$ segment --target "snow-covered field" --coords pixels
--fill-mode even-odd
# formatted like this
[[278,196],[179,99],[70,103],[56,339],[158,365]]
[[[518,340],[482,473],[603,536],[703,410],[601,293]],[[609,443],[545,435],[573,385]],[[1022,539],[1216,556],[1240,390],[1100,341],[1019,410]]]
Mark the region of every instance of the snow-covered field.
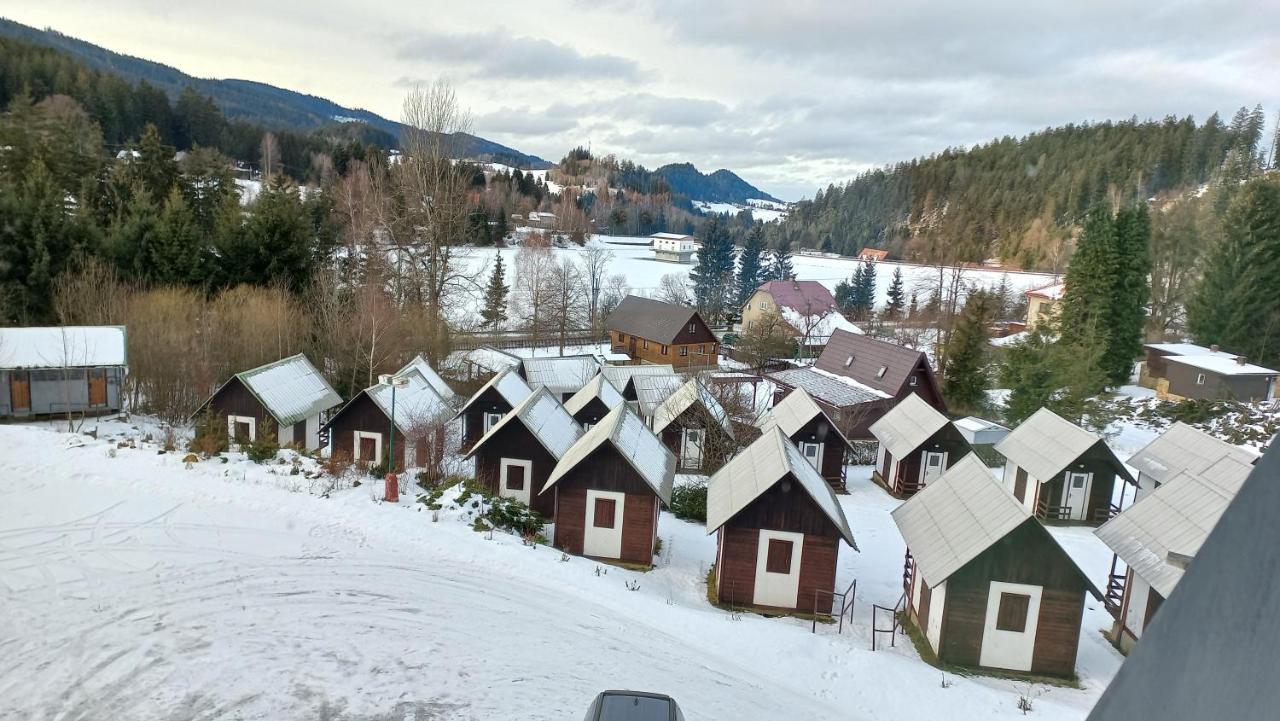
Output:
[[[379,502],[372,484],[317,497],[322,481],[291,474],[289,465],[259,466],[237,457],[188,464],[148,442],[117,449],[117,439],[141,435],[122,422],[88,422],[100,438],[33,427],[0,427],[0,719],[575,719],[603,688],[622,687],[665,691],[677,697],[690,721],[717,719],[1012,719],[1025,684],[985,677],[947,677],[921,661],[904,638],[894,648],[870,652],[871,603],[892,606],[899,596],[903,544],[888,514],[898,503],[869,483],[869,467],[850,468],[851,495],[840,497],[863,553],[842,549],[838,584],[858,581],[854,626],[841,635],[821,624],[815,636],[805,621],[730,614],[707,605],[703,579],[715,552],[703,527],[662,515],[663,552],[649,574],[620,570],[495,533],[491,541],[457,517],[439,518],[407,498],[397,505]],[[1110,619],[1092,600],[1083,625],[1079,666],[1082,689],[1036,686],[1034,717],[1047,720],[1083,719],[1121,660],[1097,633]],[[1086,529],[1067,529],[1064,543],[1097,579],[1110,556]]]

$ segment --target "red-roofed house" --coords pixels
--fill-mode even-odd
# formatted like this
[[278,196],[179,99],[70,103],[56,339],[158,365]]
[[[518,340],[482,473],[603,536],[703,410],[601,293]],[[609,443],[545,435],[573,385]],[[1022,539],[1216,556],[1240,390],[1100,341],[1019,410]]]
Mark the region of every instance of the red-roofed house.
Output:
[[861,260],[881,261],[888,259],[888,251],[883,249],[879,249],[868,247],[864,247],[858,253],[857,258]]
[[759,286],[742,309],[742,329],[749,330],[775,313],[779,315],[783,323],[790,328],[798,344],[810,349],[823,347],[834,331],[838,329],[860,334],[862,330],[846,319],[836,308],[835,300],[830,290],[817,281],[785,280],[772,280]]

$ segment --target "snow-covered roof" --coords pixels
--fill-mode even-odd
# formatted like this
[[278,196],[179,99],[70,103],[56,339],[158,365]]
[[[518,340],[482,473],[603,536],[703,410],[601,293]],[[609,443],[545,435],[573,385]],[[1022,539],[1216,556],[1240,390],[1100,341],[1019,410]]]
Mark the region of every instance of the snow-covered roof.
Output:
[[475,402],[489,390],[493,389],[513,408],[532,394],[532,390],[512,367],[499,372],[472,395],[458,412],[459,416],[466,412]]
[[621,366],[609,365],[603,366],[600,371],[609,382],[620,392],[625,392],[628,383],[633,379],[640,376],[665,375],[675,375],[674,367],[669,364],[643,364],[639,365],[625,365]]
[[545,493],[559,480],[606,443],[610,443],[664,503],[669,503],[675,474],[675,456],[625,403],[614,408],[597,424],[580,437],[558,462],[541,492]]
[[793,388],[803,388],[814,398],[838,407],[848,406],[882,399],[888,396],[884,393],[861,384],[856,381],[812,368],[796,368],[783,370],[768,374],[767,378],[778,381]]
[[394,405],[394,416],[393,421],[397,429],[407,437],[412,437],[422,430],[447,419],[451,414],[451,404],[439,394],[427,379],[419,373],[412,371],[406,374],[408,384],[394,389],[394,403],[392,385],[379,383],[364,390],[388,418],[392,418],[392,409]]
[[722,429],[732,438],[734,434],[732,423],[725,408],[703,383],[695,378],[691,378],[659,405],[653,413],[653,431],[658,434],[696,403],[700,403]]
[[689,235],[664,232],[652,233],[649,237],[657,239],[680,240],[692,240],[693,236]]
[[671,395],[683,385],[684,380],[681,376],[673,374],[656,374],[652,375],[636,375],[633,380],[640,412],[644,417],[652,417],[660,405]]
[[[1144,345],[1145,348],[1152,349],[1173,355],[1209,355],[1214,353],[1212,348],[1191,343],[1181,342],[1170,342],[1168,343],[1149,343]],[[1232,354],[1223,354],[1229,356]]]
[[948,424],[948,419],[915,393],[909,394],[869,427],[869,431],[885,448],[893,457],[901,459],[913,452]]
[[452,403],[458,395],[453,390],[436,371],[423,356],[419,355],[397,371],[395,375],[402,375],[415,371],[425,379],[441,398]]
[[621,404],[625,403],[623,396],[602,374],[597,374],[573,396],[564,403],[564,407],[571,415],[575,415],[585,407],[593,399],[597,398],[610,410]]
[[476,368],[486,371],[496,373],[509,368],[519,368],[522,360],[518,357],[495,348],[487,346],[482,346],[466,353],[463,361],[472,365]]
[[821,408],[803,388],[797,388],[789,393],[762,417],[759,423],[761,431],[767,433],[772,427],[778,427],[788,438],[793,436],[816,418],[821,416],[826,419],[830,433],[841,434],[836,426]]
[[1233,458],[1224,458],[1201,473],[1182,470],[1129,508],[1096,529],[1095,534],[1133,570],[1164,598],[1168,597],[1184,573],[1186,562],[1177,562],[1171,555],[1185,559],[1195,555],[1253,469],[1252,463],[1242,463]]
[[1232,357],[1228,354],[1219,353],[1208,355],[1183,355],[1169,356],[1165,360],[1170,363],[1182,364],[1221,375],[1232,376],[1251,375],[1276,376],[1280,371],[1245,362],[1240,364],[1237,357]]
[[582,429],[551,391],[542,386],[506,414],[485,433],[468,452],[467,457],[472,456],[491,438],[512,422],[520,422],[556,460],[561,459],[572,445],[582,436]]
[[1041,408],[1012,431],[993,448],[1042,483],[1053,479],[1077,459],[1095,446],[1101,446],[1114,461],[1117,473],[1133,483],[1133,478],[1100,437],[1062,418],[1047,408]]
[[992,445],[1005,437],[1010,432],[1008,428],[988,420],[972,416],[968,416],[951,422],[971,445]]
[[788,307],[781,307],[779,310],[783,320],[802,337],[801,341],[802,345],[811,346],[825,343],[837,329],[857,334],[864,334],[863,330],[843,316],[840,312],[833,310],[818,314],[807,315]]
[[1250,465],[1256,461],[1257,455],[1248,450],[1222,441],[1206,433],[1181,422],[1175,422],[1160,435],[1128,459],[1127,464],[1159,483],[1165,483],[1180,472],[1184,471],[1199,474],[1222,462],[1230,460],[1239,464]]
[[280,426],[288,426],[342,403],[341,398],[303,354],[298,354],[235,375],[271,414]]
[[0,328],[0,369],[23,369],[122,366],[127,364],[126,330],[124,326],[64,326],[60,327],[24,327]]
[[523,359],[524,376],[530,387],[542,386],[558,394],[577,392],[601,369],[598,361],[591,355],[568,356]]
[[845,515],[830,486],[781,430],[776,427],[768,431],[728,462],[710,478],[708,483],[706,528],[709,533],[713,533],[789,474],[793,477],[840,532],[841,536],[856,550],[857,546]]
[[1058,282],[1043,287],[1027,290],[1025,295],[1041,297],[1051,300],[1059,300],[1063,298],[1065,294],[1066,286],[1065,282]]

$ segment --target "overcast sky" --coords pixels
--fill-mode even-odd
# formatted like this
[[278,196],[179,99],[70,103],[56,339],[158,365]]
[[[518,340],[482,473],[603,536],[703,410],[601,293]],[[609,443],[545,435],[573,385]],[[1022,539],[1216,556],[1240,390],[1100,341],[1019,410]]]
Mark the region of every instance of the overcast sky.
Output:
[[1216,110],[1228,118],[1241,105],[1263,104],[1271,118],[1280,107],[1280,3],[1275,0],[1217,2],[1100,0],[839,1],[769,0],[466,2],[229,0],[192,2],[184,0],[5,0],[0,15],[34,26],[47,26],[120,52],[164,62],[196,76],[246,78],[305,92],[398,119],[401,99],[412,82],[448,78],[473,113],[476,134],[555,161],[576,143],[652,166],[687,160],[707,172],[724,166],[783,199],[797,199],[866,168],[999,136],[1084,120],[1194,114],[1199,120]]

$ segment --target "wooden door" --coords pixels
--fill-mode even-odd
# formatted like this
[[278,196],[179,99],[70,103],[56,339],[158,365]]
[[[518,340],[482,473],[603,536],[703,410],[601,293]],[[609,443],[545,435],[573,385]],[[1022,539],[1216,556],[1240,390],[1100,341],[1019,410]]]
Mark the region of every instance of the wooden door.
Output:
[[88,373],[88,391],[89,405],[92,407],[99,407],[107,405],[107,386],[106,369],[90,369]]
[[358,458],[363,461],[367,461],[376,464],[378,452],[376,439],[371,437],[358,437],[359,447]]
[[515,499],[527,505],[532,501],[531,479],[532,461],[527,460],[503,458],[500,462],[500,478],[499,495]]
[[586,514],[583,541],[583,555],[602,558],[620,558],[622,553],[623,514],[625,502],[625,494],[618,492],[587,490]]
[[10,380],[10,394],[12,410],[16,412],[20,411],[27,412],[31,411],[30,379],[28,371],[11,371]]

